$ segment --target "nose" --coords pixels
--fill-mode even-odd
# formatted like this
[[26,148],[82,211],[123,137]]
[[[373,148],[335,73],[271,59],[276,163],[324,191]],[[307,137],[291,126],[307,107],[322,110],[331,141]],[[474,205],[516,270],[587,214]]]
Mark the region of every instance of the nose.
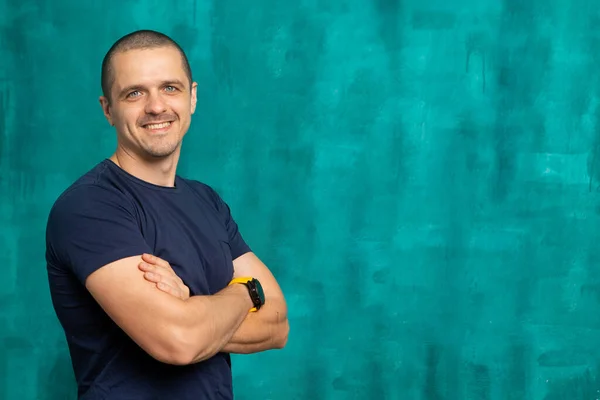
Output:
[[159,94],[149,93],[147,100],[145,109],[146,113],[153,114],[161,114],[167,111],[166,105],[164,101]]

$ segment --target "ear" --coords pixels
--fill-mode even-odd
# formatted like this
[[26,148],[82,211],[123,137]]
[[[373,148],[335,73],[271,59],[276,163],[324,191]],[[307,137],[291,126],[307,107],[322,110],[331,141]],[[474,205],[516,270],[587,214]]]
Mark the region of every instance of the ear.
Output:
[[107,120],[111,126],[115,126],[114,125],[110,112],[110,103],[108,99],[104,96],[101,96],[99,99],[103,112]]
[[191,114],[194,114],[196,108],[197,100],[197,84],[195,81],[192,85],[191,92]]

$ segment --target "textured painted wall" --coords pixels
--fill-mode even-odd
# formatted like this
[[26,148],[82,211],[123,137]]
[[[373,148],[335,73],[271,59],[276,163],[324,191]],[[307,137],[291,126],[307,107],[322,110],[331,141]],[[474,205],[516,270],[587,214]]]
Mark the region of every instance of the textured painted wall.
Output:
[[440,0],[216,1],[125,1],[119,6],[103,2],[0,0],[0,391],[0,399],[72,399],[75,389],[64,339],[51,307],[46,280],[43,237],[48,208],[66,186],[113,150],[115,141],[98,105],[100,62],[106,50],[119,36],[139,28],[159,29],[179,40],[189,54],[200,89],[199,109],[184,147],[180,174],[207,182],[219,190],[231,206],[248,242],[273,270],[288,297],[292,332],[284,351],[234,357],[235,388],[238,399],[332,399],[481,400],[512,399],[556,400],[595,399],[600,395],[600,255],[598,251],[600,210],[600,12],[594,0]]

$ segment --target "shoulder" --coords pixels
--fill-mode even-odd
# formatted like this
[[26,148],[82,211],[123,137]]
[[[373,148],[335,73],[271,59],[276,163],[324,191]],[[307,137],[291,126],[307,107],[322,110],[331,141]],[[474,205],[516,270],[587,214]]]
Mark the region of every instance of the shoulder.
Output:
[[[47,261],[52,264],[68,266],[77,272],[82,281],[94,270],[106,264],[105,260],[111,259],[124,253],[140,252],[144,244],[140,235],[138,213],[133,203],[125,193],[117,188],[98,181],[81,180],[73,184],[60,195],[50,209],[47,220],[45,236]],[[143,251],[147,251],[144,246]]]
[[52,206],[49,214],[50,220],[67,215],[76,215],[79,213],[96,213],[102,209],[104,210],[112,205],[127,209],[130,202],[128,198],[124,193],[112,188],[96,183],[85,182],[87,183],[78,183],[71,186],[62,193],[59,196]]
[[100,180],[84,178],[78,180],[60,194],[49,210],[46,223],[46,245],[51,246],[65,245],[79,237],[81,239],[87,235],[101,235],[97,227],[108,227],[119,224],[137,225],[136,210],[133,203],[127,195],[116,187],[105,184]]
[[48,217],[48,224],[56,223],[66,219],[71,219],[87,215],[101,214],[111,207],[121,209],[130,212],[132,211],[128,205],[130,203],[128,198],[124,194],[101,185],[91,184],[80,184],[71,187],[63,192],[55,201],[50,210]]
[[107,236],[114,235],[114,227],[121,226],[137,226],[135,215],[133,209],[127,206],[127,202],[123,195],[113,190],[93,183],[80,183],[70,187],[62,193],[51,208],[49,212],[46,224],[45,238],[48,260],[55,264],[59,264],[70,258],[69,254],[75,248],[79,249],[96,242],[106,240]]
[[191,179],[180,178],[195,194],[211,204],[214,208],[221,209],[223,201],[220,196],[218,192],[211,186],[203,182],[197,180]]
[[181,181],[189,187],[193,189],[195,191],[207,194],[210,194],[215,193],[215,190],[209,185],[205,183],[198,180],[180,177]]
[[105,162],[101,162],[79,178],[63,191],[57,198],[50,210],[49,214],[51,218],[63,215],[64,213],[71,214],[83,211],[92,211],[101,205],[117,204],[121,207],[128,208],[128,205],[132,203],[126,193],[121,188],[114,184],[114,180],[106,177],[111,174]]

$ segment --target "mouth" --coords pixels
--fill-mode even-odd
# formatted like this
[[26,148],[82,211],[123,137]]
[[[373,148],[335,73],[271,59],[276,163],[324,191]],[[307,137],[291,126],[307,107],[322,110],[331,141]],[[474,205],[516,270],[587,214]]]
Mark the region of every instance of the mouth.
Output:
[[143,129],[144,128],[153,132],[160,132],[168,130],[172,124],[172,122],[170,121],[167,121],[163,122],[147,124],[143,125]]

